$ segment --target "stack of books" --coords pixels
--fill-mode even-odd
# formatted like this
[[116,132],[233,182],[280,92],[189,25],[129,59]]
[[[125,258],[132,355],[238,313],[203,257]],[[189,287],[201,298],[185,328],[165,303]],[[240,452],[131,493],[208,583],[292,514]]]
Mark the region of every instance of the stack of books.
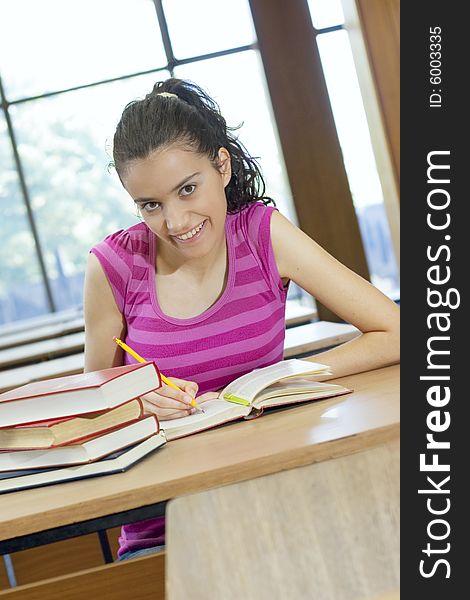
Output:
[[160,374],[154,363],[146,362],[42,381],[33,382],[0,395],[0,493],[24,489],[72,480],[124,471],[155,449],[166,443],[166,438],[155,415],[146,415],[139,397],[161,386]]

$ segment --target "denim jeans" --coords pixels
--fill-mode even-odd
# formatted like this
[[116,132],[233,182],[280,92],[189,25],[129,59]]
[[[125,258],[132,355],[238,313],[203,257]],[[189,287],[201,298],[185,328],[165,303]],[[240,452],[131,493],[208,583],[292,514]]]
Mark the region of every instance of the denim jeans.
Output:
[[166,546],[163,545],[159,546],[152,547],[126,552],[117,559],[118,561],[127,560],[160,552],[164,550]]

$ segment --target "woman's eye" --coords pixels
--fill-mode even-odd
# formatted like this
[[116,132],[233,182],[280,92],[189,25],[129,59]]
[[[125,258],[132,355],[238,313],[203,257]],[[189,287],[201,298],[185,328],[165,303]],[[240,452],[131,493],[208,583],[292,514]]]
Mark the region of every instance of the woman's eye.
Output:
[[140,207],[142,211],[149,213],[154,211],[158,208],[160,207],[160,203],[156,202],[149,202],[142,204]]
[[187,196],[193,193],[196,187],[194,184],[189,184],[187,185],[186,185],[181,189],[180,194],[183,196]]

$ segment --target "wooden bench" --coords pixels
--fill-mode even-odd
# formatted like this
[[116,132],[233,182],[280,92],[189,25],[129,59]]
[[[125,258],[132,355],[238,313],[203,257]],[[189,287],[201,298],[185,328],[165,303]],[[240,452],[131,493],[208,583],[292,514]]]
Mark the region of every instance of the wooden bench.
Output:
[[[28,349],[35,357],[36,363],[0,371],[0,392],[15,388],[34,380],[47,379],[82,372],[84,367],[84,333],[75,334],[12,349],[0,351],[0,364],[2,355],[5,364],[14,364],[15,358],[23,362],[32,359],[30,354],[28,358]],[[314,323],[309,323],[286,330],[285,351],[285,358],[289,358],[307,353],[317,352],[329,347],[343,343],[352,339],[361,333],[351,325],[331,322],[319,321]],[[63,353],[75,352],[66,356],[44,360],[45,356]]]
[[22,332],[27,332],[37,328],[66,322],[83,316],[83,310],[81,306],[52,313],[49,313],[35,317],[11,322],[0,325],[0,338],[5,336]]
[[21,331],[0,337],[0,350],[21,346],[28,344],[59,337],[69,334],[79,332],[84,330],[84,318],[81,316],[74,319],[67,320],[67,321],[40,326],[27,331]]
[[47,379],[84,372],[83,371],[84,363],[84,353],[80,353],[40,362],[34,364],[1,371],[0,372],[0,393],[26,384],[32,381]]
[[[56,313],[38,318],[31,324],[28,319],[26,326],[24,321],[0,327],[0,350],[11,348],[58,337],[84,330],[85,326],[83,311],[77,309],[76,311],[69,311],[65,313]],[[292,327],[313,321],[317,318],[317,311],[313,305],[305,306],[296,301],[288,300],[286,304],[286,327]]]
[[50,339],[0,350],[0,369],[25,364],[48,360],[62,355],[77,353],[83,351],[85,339],[85,333],[81,330],[80,332]]
[[[7,600],[77,600],[101,598],[110,598],[114,600],[128,600],[132,597],[136,600],[164,600],[164,581],[165,555],[163,553],[123,562],[100,566],[45,580],[20,586],[9,590],[0,591],[0,598]],[[47,548],[43,550],[47,561]]]

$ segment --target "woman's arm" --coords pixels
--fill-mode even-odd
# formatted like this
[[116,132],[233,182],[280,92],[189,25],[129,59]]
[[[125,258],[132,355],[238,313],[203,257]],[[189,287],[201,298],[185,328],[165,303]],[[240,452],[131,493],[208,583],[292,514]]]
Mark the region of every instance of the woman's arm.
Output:
[[84,292],[85,340],[85,372],[123,365],[123,350],[113,342],[113,337],[123,338],[126,330],[125,320],[118,308],[109,282],[96,256],[90,253],[88,259],[85,277]]
[[357,327],[364,335],[330,350],[314,355],[311,359],[331,366],[334,378],[376,368],[399,362],[399,308],[387,297],[368,282],[335,259],[304,233],[276,211],[272,213],[271,226],[271,236],[274,253],[280,276],[292,280],[326,306],[343,320]]
[[[110,285],[98,259],[94,254],[89,254],[85,278],[84,293],[85,337],[85,372],[107,368],[124,364],[123,350],[114,343],[113,337],[124,338],[126,330],[125,320],[118,308]],[[197,383],[175,378],[170,379],[184,391],[178,391],[165,384],[155,392],[148,393],[142,397],[146,413],[154,413],[162,420],[182,417],[195,412],[190,403],[197,393],[198,388]],[[207,393],[199,397],[199,403],[217,396],[213,393]]]

